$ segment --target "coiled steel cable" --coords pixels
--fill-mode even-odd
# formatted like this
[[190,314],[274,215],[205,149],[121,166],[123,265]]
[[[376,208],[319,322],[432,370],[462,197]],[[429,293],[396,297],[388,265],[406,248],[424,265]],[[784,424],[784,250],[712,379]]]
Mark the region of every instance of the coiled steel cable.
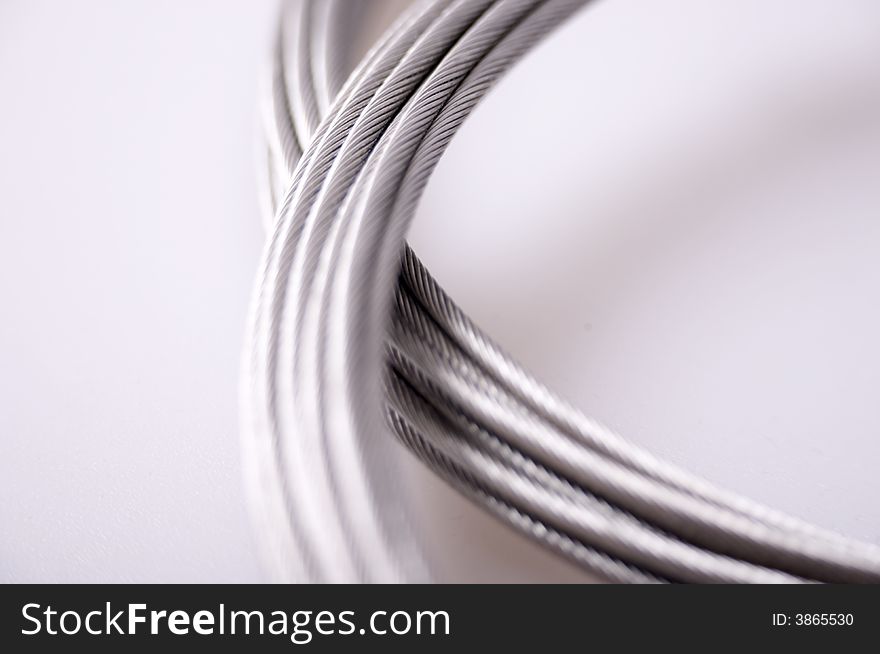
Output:
[[[271,206],[280,204],[255,296],[246,395],[249,418],[245,434],[258,520],[282,580],[405,580],[429,578],[402,499],[395,490],[393,458],[383,428],[383,411],[400,439],[443,476],[501,519],[602,575],[617,581],[791,581],[801,578],[829,581],[868,581],[880,577],[880,554],[875,546],[853,542],[738,497],[660,461],[583,416],[544,388],[482,334],[440,289],[402,239],[432,169],[458,126],[496,78],[537,40],[585,1],[434,1],[420,5],[394,27],[354,73],[327,113],[317,87],[328,88],[326,59],[346,3],[290,2],[276,52],[267,135]],[[387,378],[385,398],[378,382]]]

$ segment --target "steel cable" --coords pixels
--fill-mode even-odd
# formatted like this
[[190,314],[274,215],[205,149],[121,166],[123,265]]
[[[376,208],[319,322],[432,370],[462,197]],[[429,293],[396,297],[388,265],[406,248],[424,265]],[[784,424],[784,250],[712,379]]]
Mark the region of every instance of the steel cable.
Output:
[[539,39],[584,4],[586,0],[434,0],[419,4],[382,38],[331,102],[347,46],[338,36],[352,25],[351,3],[287,2],[275,52],[266,123],[265,175],[270,235],[254,297],[245,375],[245,449],[257,523],[280,580],[357,581],[430,580],[431,576],[405,498],[400,495],[386,424],[422,460],[492,514],[585,567],[613,581],[875,581],[880,579],[880,552],[876,546],[854,542],[734,495],[661,461],[590,420],[551,393],[490,341],[441,290],[403,240],[426,180],[455,131],[492,83]]

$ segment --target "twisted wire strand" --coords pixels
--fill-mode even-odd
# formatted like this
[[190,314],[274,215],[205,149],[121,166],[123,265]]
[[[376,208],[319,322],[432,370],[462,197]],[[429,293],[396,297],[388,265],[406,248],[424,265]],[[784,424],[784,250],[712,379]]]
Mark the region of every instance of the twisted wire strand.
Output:
[[[812,544],[786,532],[773,530],[722,507],[708,509],[694,497],[635,473],[613,461],[602,460],[595,452],[577,445],[530,416],[477,376],[467,361],[456,361],[451,353],[443,351],[436,338],[428,335],[424,326],[413,325],[413,315],[406,299],[401,298],[398,313],[404,322],[396,342],[415,361],[408,370],[395,361],[393,365],[411,381],[418,375],[417,386],[425,390],[439,409],[453,419],[472,420],[497,434],[504,434],[503,439],[538,462],[559,472],[574,483],[609,498],[627,510],[646,517],[654,524],[675,532],[689,534],[692,541],[766,565],[790,566],[794,556],[811,562]],[[822,566],[822,558],[813,562]]]
[[[258,525],[271,552],[305,562],[288,568],[286,562],[274,560],[281,579],[336,579],[332,574],[352,559],[348,551],[339,555],[335,565],[330,556],[323,565],[312,552],[322,552],[325,531],[341,518],[339,512],[332,510],[325,515],[315,514],[311,494],[313,483],[326,483],[324,465],[306,465],[305,457],[320,454],[306,430],[289,439],[283,438],[281,411],[276,401],[279,337],[277,326],[284,301],[287,276],[308,209],[321,187],[321,182],[348,132],[378,88],[424,31],[442,17],[444,8],[450,2],[433,2],[412,12],[401,21],[372,52],[350,79],[336,104],[332,119],[324,121],[301,164],[297,167],[286,199],[280,210],[265,253],[254,301],[250,331],[252,347],[246,349],[245,412],[245,451]],[[396,579],[394,556],[374,546],[369,558],[375,569],[381,569],[384,579]],[[271,481],[269,491],[279,496],[260,502],[264,481],[253,476],[262,474]],[[405,543],[411,541],[403,530],[397,536]],[[410,579],[419,559],[408,567]],[[351,547],[350,539],[344,539],[343,547]],[[290,378],[281,375],[280,384]],[[351,573],[347,578],[362,578]]]
[[[393,453],[387,448],[383,420],[428,465],[495,516],[587,568],[614,581],[795,581],[801,577],[826,581],[876,581],[880,572],[878,548],[853,542],[723,490],[659,460],[582,415],[537,382],[476,327],[434,281],[404,242],[405,232],[430,173],[458,126],[496,79],[537,40],[585,2],[581,1],[435,1],[421,4],[395,26],[365,60],[331,106],[327,66],[313,53],[326,52],[347,6],[314,8],[307,0],[285,10],[295,28],[276,50],[271,112],[267,124],[267,175],[290,185],[277,214],[255,300],[245,434],[255,504],[282,580],[405,580],[429,578],[403,500],[395,495]],[[269,207],[279,205],[279,182],[269,186]]]
[[[754,525],[727,515],[722,511],[715,510],[706,517],[704,523],[693,534],[701,536],[706,535],[706,527],[714,527],[713,520],[718,523],[718,529],[724,532],[725,538],[718,543],[724,546],[730,546],[740,539],[748,543],[748,553],[775,560],[766,551],[776,547],[784,554],[787,564],[792,564],[794,558],[800,557],[804,559],[804,569],[811,567],[816,574],[825,574],[823,567],[836,568],[841,575],[847,575],[851,568],[857,568],[863,564],[870,566],[876,562],[876,558],[864,557],[865,561],[860,561],[853,548],[817,545],[809,541],[800,544],[798,536],[787,534],[778,535],[758,525]],[[379,189],[376,194],[386,206],[390,206],[389,196],[393,193],[392,189],[406,188],[406,182],[392,181],[383,189],[377,184],[373,185]],[[663,499],[662,488],[652,493],[636,490],[634,499],[650,503]],[[497,398],[489,397],[486,403],[489,410],[497,411],[501,419],[510,418],[511,414],[500,410]],[[656,518],[666,519],[676,508],[667,502],[660,511],[655,512]],[[537,439],[547,440],[547,432],[535,435],[535,445],[540,448],[545,444]],[[402,213],[411,213],[421,189],[417,188],[414,199]],[[619,480],[607,485],[607,492],[615,492],[623,483]],[[610,466],[596,465],[595,472],[606,473]],[[725,520],[733,521],[733,527],[724,527]],[[700,507],[696,507],[694,514],[698,519]],[[507,427],[511,431],[517,427],[515,423]],[[362,293],[351,300],[367,295]],[[479,393],[471,396],[480,399]],[[670,498],[676,499],[675,493]]]
[[[288,301],[279,307],[283,314],[279,332],[285,346],[278,361],[282,379],[291,380],[299,433],[331,447],[333,455],[313,462],[328,479],[344,479],[344,483],[328,484],[336,493],[334,504],[340,517],[361,526],[355,540],[372,567],[366,574],[378,573],[380,560],[390,567],[419,552],[406,553],[413,545],[397,479],[389,442],[382,435],[381,413],[369,413],[372,406],[381,409],[379,389],[374,380],[372,385],[350,384],[353,377],[342,370],[332,383],[335,411],[323,412],[320,338],[328,333],[320,323],[320,303],[327,276],[323,265],[334,261],[352,185],[356,184],[363,167],[372,159],[389,125],[396,121],[402,108],[410,103],[414,92],[435,76],[444,77],[443,69],[455,52],[464,52],[464,58],[476,58],[494,43],[485,37],[517,15],[515,3],[457,0],[449,4],[433,3],[441,12],[389,70],[379,69],[382,82],[346,134],[314,200],[301,203],[302,227],[288,275],[279,281],[286,287]],[[381,557],[397,550],[387,563]],[[376,403],[366,398],[372,392],[376,394]],[[332,440],[323,436],[332,432]]]
[[[367,252],[363,260],[365,264],[364,268],[352,274],[352,283],[356,284],[370,278],[371,273],[382,269],[381,264],[377,265],[377,259],[376,252],[367,247],[353,248],[352,256]],[[343,311],[357,305],[359,301],[364,301],[364,311],[368,311],[378,304],[368,291],[362,286],[354,291],[343,301],[338,304]],[[386,202],[389,197],[393,198],[392,188],[396,186],[395,182],[384,188],[374,177],[366,186],[372,191],[377,190],[374,196],[379,203]],[[340,370],[345,370],[349,380],[356,379],[356,361],[352,361],[339,367]],[[333,335],[333,326],[344,322],[344,318],[335,320],[328,320],[319,333]],[[408,134],[403,130],[402,143],[411,145],[413,149],[418,145],[418,141],[414,139],[412,132]],[[363,317],[357,321],[354,332],[360,336],[366,332]],[[420,128],[418,121],[406,122],[400,119],[399,126],[402,131],[405,126],[410,127],[414,125],[416,130]],[[399,151],[405,149],[406,145],[402,145],[399,149],[386,148],[382,154],[393,153],[399,162]],[[369,350],[362,345],[356,345],[348,349],[359,354]],[[424,106],[414,101],[409,107],[420,107],[413,112],[424,112]],[[427,91],[421,90],[427,97],[431,97],[432,88],[428,85]],[[690,567],[695,567],[699,564],[692,559],[689,563]],[[344,381],[344,374],[337,375],[339,383]],[[355,388],[364,386],[355,381]],[[447,129],[446,136],[447,142],[450,134]],[[486,473],[491,474],[492,470],[487,468]],[[338,438],[338,430],[333,437]],[[330,408],[339,410],[336,406]],[[372,332],[377,334],[379,329]]]

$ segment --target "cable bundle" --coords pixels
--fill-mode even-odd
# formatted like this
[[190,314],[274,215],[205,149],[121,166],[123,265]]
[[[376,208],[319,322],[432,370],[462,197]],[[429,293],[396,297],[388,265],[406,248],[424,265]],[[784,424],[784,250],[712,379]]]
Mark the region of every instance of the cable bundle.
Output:
[[880,547],[851,541],[720,489],[647,453],[591,420],[546,389],[482,333],[440,288],[405,242],[405,234],[430,174],[459,126],[492,84],[540,39],[585,4],[587,0],[429,0],[418,3],[390,29],[342,84],[350,37],[362,5],[342,0],[293,0],[285,4],[266,109],[264,174],[268,238],[253,299],[243,385],[247,473],[257,525],[279,578],[284,581],[424,581],[433,578],[397,476],[391,431],[438,474],[501,520],[608,580],[623,582],[709,582],[880,581]]

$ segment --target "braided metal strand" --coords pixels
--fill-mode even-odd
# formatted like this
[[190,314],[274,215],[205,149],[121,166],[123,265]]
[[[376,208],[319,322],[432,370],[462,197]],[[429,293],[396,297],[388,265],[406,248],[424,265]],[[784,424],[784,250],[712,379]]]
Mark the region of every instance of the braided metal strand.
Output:
[[255,298],[247,371],[245,439],[256,515],[282,580],[407,580],[428,578],[404,499],[396,496],[394,456],[383,427],[386,418],[398,437],[431,467],[495,516],[591,570],[614,581],[794,581],[801,578],[829,581],[876,581],[880,576],[880,553],[876,546],[853,542],[730,493],[659,460],[582,415],[535,380],[476,327],[433,280],[403,240],[425,183],[456,129],[495,80],[535,42],[585,2],[581,1],[433,1],[418,5],[383,38],[333,101],[332,43],[353,3],[292,2],[285,12],[287,28],[277,47],[267,132],[268,207],[278,207]]

